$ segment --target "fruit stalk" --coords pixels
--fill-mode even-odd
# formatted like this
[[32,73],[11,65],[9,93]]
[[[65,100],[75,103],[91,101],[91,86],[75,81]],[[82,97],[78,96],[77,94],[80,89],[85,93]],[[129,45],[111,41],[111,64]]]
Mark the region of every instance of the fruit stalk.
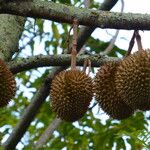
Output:
[[76,70],[76,61],[77,49],[76,51],[77,45],[77,33],[78,25],[78,21],[79,20],[75,19],[73,21],[73,36],[72,45],[71,58],[71,70]]

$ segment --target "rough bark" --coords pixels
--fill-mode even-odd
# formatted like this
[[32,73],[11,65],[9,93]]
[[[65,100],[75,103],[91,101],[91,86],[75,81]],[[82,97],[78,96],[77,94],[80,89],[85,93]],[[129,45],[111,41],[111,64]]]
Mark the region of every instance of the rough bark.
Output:
[[150,30],[150,15],[146,14],[141,14],[125,13],[121,13],[104,11],[94,10],[90,9],[76,8],[75,7],[57,3],[38,0],[35,2],[18,2],[0,3],[0,13],[5,13],[23,16],[28,17],[39,18],[52,20],[52,21],[68,23],[72,24],[74,18],[78,19],[80,25],[84,25],[93,27],[107,28],[116,29],[120,29],[133,30],[131,29],[138,30]]
[[[70,66],[71,58],[70,54],[63,54],[61,55],[47,55],[49,56],[41,55],[33,56],[33,57],[18,59],[20,60],[16,61],[9,62],[9,68],[13,74],[14,74],[18,73],[22,71],[26,71],[30,69],[33,69],[39,67],[57,66],[60,66],[65,67]],[[77,66],[83,66],[84,60],[87,59],[91,60],[91,66],[94,67],[98,67],[107,62],[108,61],[115,61],[119,59],[114,57],[109,57],[98,55],[91,55],[93,56],[85,55],[80,55],[78,56],[77,57]]]
[[25,19],[26,18],[22,17],[10,15],[2,14],[4,15],[0,15],[0,44],[1,58],[7,61],[9,61],[14,53],[17,52],[18,52],[18,45],[20,36],[22,33],[24,27]]

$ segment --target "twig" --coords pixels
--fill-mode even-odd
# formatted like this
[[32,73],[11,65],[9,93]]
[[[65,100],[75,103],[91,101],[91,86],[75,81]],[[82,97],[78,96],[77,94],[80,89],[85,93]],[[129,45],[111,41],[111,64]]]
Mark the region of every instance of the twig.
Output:
[[56,128],[61,124],[62,120],[58,118],[56,118],[52,121],[51,125],[50,123],[49,125],[43,133],[38,140],[35,145],[35,149],[37,149],[41,148],[52,135]]
[[135,36],[135,31],[134,31],[131,39],[129,45],[128,49],[125,55],[125,57],[129,56],[131,52],[135,42],[135,38],[136,34]]
[[28,45],[33,42],[34,38],[38,35],[34,34],[34,36],[32,36],[28,42],[26,44],[19,48],[19,49],[15,54],[14,58],[11,60],[16,60],[18,57],[21,51]]
[[137,42],[138,48],[138,50],[143,50],[142,43],[141,42],[141,38],[137,30],[135,30],[132,37],[130,41],[128,50],[125,56],[125,57],[129,56],[131,52],[135,42],[135,37]]
[[73,36],[72,45],[71,58],[71,69],[74,70],[76,69],[76,61],[77,49],[76,51],[77,47],[77,33],[78,25],[78,21],[79,20],[75,19],[73,21]]
[[108,46],[104,51],[104,52],[101,53],[104,55],[106,55],[110,53],[113,48],[119,33],[119,30],[117,30],[115,34],[111,40],[111,41]]
[[69,48],[70,44],[70,34],[73,27],[73,25],[72,25],[69,30],[67,38],[67,52],[69,52],[70,46]]
[[88,60],[86,59],[85,58],[82,71],[85,72],[86,72]]
[[[108,46],[104,51],[103,54],[106,55],[110,53],[113,48],[119,33],[119,30],[117,30],[115,34],[111,40],[111,41]],[[124,0],[121,0],[121,5],[122,3],[121,8],[121,15],[123,13],[124,7]]]
[[91,66],[91,61],[92,60],[88,59],[88,75],[89,75],[92,69]]
[[96,102],[92,105],[94,106],[92,106],[87,110],[91,110],[99,103]]
[[135,31],[136,41],[137,41],[138,49],[139,51],[143,50],[143,48],[141,40],[141,36],[140,36],[138,31]]
[[86,72],[87,67],[88,65],[88,71],[87,75],[89,75],[91,71],[91,60],[88,58],[87,57],[84,61],[83,68],[83,70],[81,71]]

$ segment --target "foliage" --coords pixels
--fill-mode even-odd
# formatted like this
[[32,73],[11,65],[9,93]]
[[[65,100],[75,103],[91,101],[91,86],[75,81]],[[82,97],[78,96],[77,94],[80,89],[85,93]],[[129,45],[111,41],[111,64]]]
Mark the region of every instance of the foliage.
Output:
[[[126,149],[129,147],[134,150],[145,148],[146,149],[150,149],[150,133],[148,129],[148,120],[149,120],[143,112],[138,112],[131,117],[127,119],[120,121],[114,120],[110,118],[106,119],[101,114],[104,112],[100,111],[98,115],[95,112],[97,111],[97,107],[92,110],[94,111],[89,110],[85,116],[80,120],[72,124],[64,122],[57,128],[53,135],[46,144],[43,148],[44,150],[48,149],[57,150],[65,148],[69,150],[85,150],[83,149],[108,150],[114,148],[117,150]],[[28,18],[26,22],[25,28],[22,36],[20,40],[20,51],[14,55],[13,60],[18,59],[24,57],[31,56],[39,54],[43,54],[47,55],[52,54],[60,54],[63,50],[67,48],[67,38],[70,27],[70,25],[66,24],[60,24],[53,22],[40,19],[33,20],[35,19]],[[15,126],[24,112],[27,107],[30,103],[33,96],[40,86],[43,80],[51,69],[51,67],[47,68],[42,68],[30,70],[20,73],[16,75],[17,87],[17,92],[16,96],[12,102],[5,108],[0,108],[0,112],[1,116],[0,121],[0,138],[1,142],[4,142]],[[53,120],[55,116],[51,109],[49,100],[49,96],[46,101],[42,106],[38,114],[32,123],[27,132],[19,144],[17,148],[22,147],[26,150],[30,150],[34,143],[35,143],[46,128]],[[98,53],[104,50],[108,46],[109,42],[104,42],[97,39],[91,36],[85,46],[91,53]],[[75,1],[67,0],[52,0],[55,2],[65,3],[69,5],[73,5],[83,7],[83,1],[73,0]],[[126,51],[115,46],[109,56],[118,57],[117,54],[124,55]],[[97,8],[98,4],[91,0],[92,5],[89,7],[93,8]]]

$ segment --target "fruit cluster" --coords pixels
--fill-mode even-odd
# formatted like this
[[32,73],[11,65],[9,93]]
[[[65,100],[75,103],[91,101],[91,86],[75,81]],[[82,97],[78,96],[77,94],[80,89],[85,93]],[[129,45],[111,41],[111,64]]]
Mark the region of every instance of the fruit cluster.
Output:
[[92,100],[93,94],[95,92],[96,99],[100,107],[111,117],[119,120],[127,118],[133,114],[137,110],[150,110],[150,50],[143,50],[132,54],[120,61],[114,62],[108,62],[102,66],[97,73],[93,83],[91,78],[83,72],[78,70],[71,70],[60,72],[53,80],[50,93],[52,108],[62,120],[70,121],[72,122],[77,120],[81,118],[85,114],[87,110],[91,100]]
[[133,54],[130,55],[119,62],[109,62],[104,65],[101,67],[96,75],[95,82],[95,87],[96,99],[104,111],[113,118],[118,119],[122,119],[127,118],[132,115],[133,112],[137,110],[150,110],[150,50],[148,49],[149,50],[144,50],[138,51]]

